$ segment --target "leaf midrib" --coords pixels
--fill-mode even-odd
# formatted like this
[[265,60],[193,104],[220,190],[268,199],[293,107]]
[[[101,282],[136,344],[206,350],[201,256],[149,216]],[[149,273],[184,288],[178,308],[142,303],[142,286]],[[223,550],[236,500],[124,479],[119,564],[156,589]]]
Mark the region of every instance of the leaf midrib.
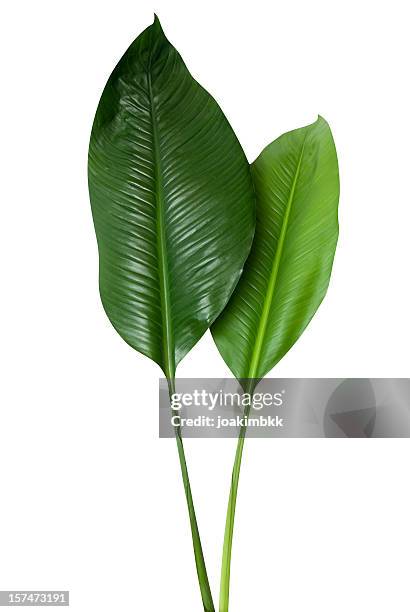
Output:
[[154,173],[156,209],[158,266],[161,304],[162,332],[162,348],[164,363],[164,372],[167,378],[171,381],[175,376],[175,356],[171,310],[171,306],[168,271],[168,261],[166,239],[164,190],[162,176],[162,168],[160,148],[160,143],[156,113],[152,89],[151,70],[151,56],[150,56],[147,74],[149,101],[150,99],[150,115],[153,135]]
[[295,195],[296,187],[299,177],[308,131],[304,138],[299,156],[295,174],[286,206],[283,222],[273,263],[263,307],[254,344],[247,378],[253,379],[258,377],[258,369],[262,352],[270,311],[274,295],[281,260],[283,252],[290,214]]

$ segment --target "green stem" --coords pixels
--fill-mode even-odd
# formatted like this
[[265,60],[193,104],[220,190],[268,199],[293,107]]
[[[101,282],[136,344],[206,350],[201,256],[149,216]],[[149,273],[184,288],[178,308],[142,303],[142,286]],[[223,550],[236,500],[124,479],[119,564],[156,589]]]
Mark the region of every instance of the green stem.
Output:
[[[205,612],[215,612],[214,606],[207,573],[199,532],[194,506],[183,443],[181,433],[180,427],[175,427],[175,434],[177,445],[182,478],[184,487],[190,522],[194,552],[196,567],[203,605]],[[168,379],[169,392],[170,398],[175,391],[175,383],[174,379]]]
[[[230,574],[233,536],[237,497],[240,473],[243,451],[247,428],[246,421],[249,416],[251,405],[245,407],[243,416],[245,423],[241,427],[238,440],[231,480],[231,484],[226,518],[223,548],[220,588],[219,612],[228,612],[229,606]],[[257,381],[248,381],[248,393],[252,394]]]

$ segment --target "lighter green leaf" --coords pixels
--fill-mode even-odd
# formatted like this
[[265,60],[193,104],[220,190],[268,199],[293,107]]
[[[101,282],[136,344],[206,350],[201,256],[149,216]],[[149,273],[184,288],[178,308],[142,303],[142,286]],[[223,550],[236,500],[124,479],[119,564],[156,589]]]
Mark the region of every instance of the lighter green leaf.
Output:
[[239,278],[251,245],[254,228],[254,195],[249,167],[241,146],[217,103],[191,76],[178,53],[165,37],[157,19],[134,41],[120,61],[108,81],[101,98],[94,121],[89,150],[89,189],[100,257],[100,293],[106,313],[119,334],[134,348],[157,362],[169,378],[174,377],[176,365],[196,343],[225,306]]
[[269,145],[251,166],[257,201],[257,222],[254,242],[241,279],[225,310],[212,327],[213,337],[224,360],[237,378],[263,378],[294,344],[309,323],[324,297],[328,287],[338,234],[337,210],[339,195],[339,182],[336,152],[329,125],[320,117],[314,124],[285,134]]

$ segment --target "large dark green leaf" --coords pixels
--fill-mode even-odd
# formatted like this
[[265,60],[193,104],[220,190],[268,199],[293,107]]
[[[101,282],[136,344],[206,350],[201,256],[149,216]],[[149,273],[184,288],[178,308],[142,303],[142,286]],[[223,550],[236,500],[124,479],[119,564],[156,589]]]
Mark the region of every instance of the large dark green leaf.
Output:
[[320,118],[314,124],[285,134],[268,146],[251,166],[257,201],[257,222],[254,242],[241,279],[227,307],[212,328],[213,337],[222,356],[236,377],[242,379],[261,379],[283,356],[297,340],[315,313],[327,291],[338,235],[337,211],[339,194],[338,166],[336,152],[330,129],[324,119]]
[[242,149],[224,115],[215,101],[190,75],[179,54],[166,38],[157,19],[134,41],[116,67],[103,92],[94,121],[89,152],[89,188],[100,258],[100,293],[106,313],[119,334],[134,348],[157,362],[169,379],[174,376],[176,365],[199,339],[225,306],[239,278],[251,245],[254,228],[254,195],[249,167]]

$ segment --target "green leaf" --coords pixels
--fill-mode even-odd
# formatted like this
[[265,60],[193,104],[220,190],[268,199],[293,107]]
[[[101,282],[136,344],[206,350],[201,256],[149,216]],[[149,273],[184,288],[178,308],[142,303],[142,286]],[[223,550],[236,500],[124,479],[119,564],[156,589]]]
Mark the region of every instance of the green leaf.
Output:
[[[251,245],[255,226],[254,193],[249,166],[241,146],[217,103],[191,76],[178,53],[165,37],[157,17],[154,23],[133,42],[112,73],[103,92],[94,120],[89,151],[89,190],[99,250],[101,299],[110,321],[127,343],[159,364],[169,381],[170,394],[174,391],[175,367],[200,338],[225,306],[239,278]],[[195,557],[204,610],[215,612],[200,541],[180,429],[176,428],[175,433],[192,534]]]
[[159,364],[168,378],[174,378],[176,366],[201,337],[225,306],[239,278],[251,245],[254,229],[254,194],[249,166],[239,142],[217,103],[191,76],[177,51],[167,40],[157,19],[133,42],[112,73],[103,92],[95,117],[89,149],[89,190],[99,250],[101,298],[106,312],[113,326],[127,343]]
[[229,303],[212,328],[213,337],[222,356],[234,375],[240,379],[259,379],[266,375],[294,344],[311,320],[327,291],[338,235],[337,209],[339,196],[339,183],[337,157],[330,129],[325,120],[320,117],[314,124],[285,134],[269,145],[251,166],[257,201],[257,218],[254,242],[242,276]]

